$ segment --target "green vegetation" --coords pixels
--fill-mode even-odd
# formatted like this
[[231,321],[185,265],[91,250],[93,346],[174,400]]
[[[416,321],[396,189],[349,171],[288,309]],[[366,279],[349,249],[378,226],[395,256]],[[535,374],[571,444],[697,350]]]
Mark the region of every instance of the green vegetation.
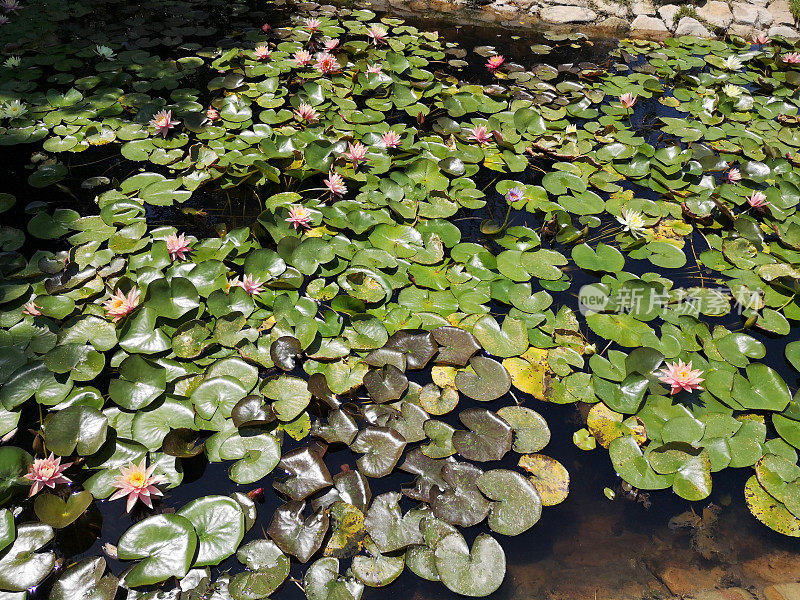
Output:
[[[469,62],[451,58],[455,45],[369,10],[330,11],[308,20],[291,15],[273,32],[231,21],[239,37],[219,48],[210,41],[218,15],[175,1],[166,23],[129,14],[90,39],[72,40],[72,28],[118,5],[87,2],[31,4],[0,33],[14,40],[19,53],[0,70],[1,144],[32,156],[27,182],[0,196],[0,433],[10,441],[0,451],[0,590],[17,600],[35,586],[52,584],[52,598],[113,598],[121,584],[154,599],[156,585],[175,577],[191,597],[267,598],[288,581],[292,561],[309,565],[300,583],[310,600],[357,600],[366,587],[383,587],[407,569],[464,596],[489,596],[506,573],[502,537],[523,534],[569,493],[569,472],[556,460],[541,453],[559,427],[545,421],[548,404],[589,403],[587,422],[573,434],[579,448],[608,453],[616,473],[636,489],[667,490],[691,502],[711,496],[714,475],[731,467],[753,470],[743,492],[754,517],[783,534],[800,538],[800,410],[791,390],[800,371],[800,342],[790,340],[800,314],[800,134],[798,49],[782,39],[765,46],[693,39],[625,42],[613,52],[613,72],[592,65],[509,68],[485,46]],[[54,530],[70,528],[96,540],[98,501],[112,498],[101,506],[116,519],[135,509],[138,519],[111,544],[129,567],[119,580],[100,557],[86,558],[55,575]],[[237,491],[200,496],[163,512],[160,496],[180,489],[189,460],[226,464]],[[407,474],[407,486],[372,497],[370,480]],[[226,201],[226,220],[242,206],[244,226],[204,221]],[[551,36],[536,54],[580,44],[580,36]],[[332,471],[329,457],[349,446],[356,466]],[[242,568],[216,578],[210,569],[235,556]],[[254,501],[261,492],[282,502],[271,515]],[[224,2],[207,9],[245,16],[245,6]],[[459,529],[486,523],[471,545]],[[85,174],[110,156],[119,163]]]

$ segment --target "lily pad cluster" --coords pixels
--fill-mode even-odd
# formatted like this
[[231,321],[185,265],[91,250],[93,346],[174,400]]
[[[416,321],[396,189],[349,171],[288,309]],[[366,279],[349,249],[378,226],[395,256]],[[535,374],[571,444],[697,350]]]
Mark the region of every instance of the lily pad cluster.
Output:
[[[120,585],[144,590],[174,577],[192,594],[254,599],[267,597],[287,581],[292,563],[309,563],[301,584],[310,599],[354,598],[394,580],[406,568],[463,595],[489,595],[501,584],[506,558],[494,535],[520,535],[567,495],[569,476],[559,461],[540,453],[551,438],[543,403],[578,404],[586,422],[573,439],[583,449],[606,448],[617,474],[638,489],[667,489],[692,502],[712,494],[712,474],[731,468],[755,469],[743,493],[755,517],[782,534],[800,536],[800,511],[796,501],[800,416],[794,394],[800,351],[791,336],[798,314],[800,165],[799,72],[791,42],[681,39],[621,43],[607,69],[592,63],[543,64],[540,57],[581,41],[556,35],[517,65],[484,46],[471,55],[454,43],[366,9],[281,10],[273,24],[247,21],[243,4],[210,2],[203,12],[177,1],[167,27],[123,10],[118,23],[73,37],[78,21],[122,4],[32,0],[0,34],[14,37],[19,58],[0,69],[0,144],[32,151],[25,182],[0,195],[0,433],[0,495],[8,508],[0,517],[0,589],[20,599],[54,572],[53,537],[117,493],[122,468],[142,464],[156,506],[113,543],[119,560],[136,562],[117,579],[98,556],[73,564],[51,585],[54,599],[94,590],[110,599]],[[182,485],[185,463],[223,461],[242,492],[206,495],[164,512],[156,496]],[[685,362],[701,373],[701,383],[679,390],[664,384],[663,370]],[[53,467],[73,484],[31,494],[31,474]],[[372,498],[368,481],[400,471],[414,482]],[[262,515],[247,493],[259,484],[283,502],[273,515]],[[354,467],[332,472],[329,458],[342,447],[355,454]],[[242,570],[219,578],[210,570],[235,555]],[[261,517],[267,536],[241,543]],[[227,23],[236,36],[216,43],[210,36]],[[469,544],[458,528],[484,524]]]

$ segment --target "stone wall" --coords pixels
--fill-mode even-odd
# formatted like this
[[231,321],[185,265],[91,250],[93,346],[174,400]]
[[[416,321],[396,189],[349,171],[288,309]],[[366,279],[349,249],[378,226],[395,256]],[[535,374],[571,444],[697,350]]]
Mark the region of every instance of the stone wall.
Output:
[[[756,35],[782,36],[790,38],[800,38],[799,29],[790,11],[788,0],[699,0],[696,5],[691,3],[662,3],[651,0],[449,0],[433,3],[439,12],[476,12],[470,19],[495,22],[515,26],[538,23],[545,28],[569,30],[589,30],[612,35],[657,38],[673,35],[692,35],[700,37],[712,37],[727,33],[749,38]],[[430,3],[423,0],[389,0],[394,7],[415,8],[425,4],[430,11]]]

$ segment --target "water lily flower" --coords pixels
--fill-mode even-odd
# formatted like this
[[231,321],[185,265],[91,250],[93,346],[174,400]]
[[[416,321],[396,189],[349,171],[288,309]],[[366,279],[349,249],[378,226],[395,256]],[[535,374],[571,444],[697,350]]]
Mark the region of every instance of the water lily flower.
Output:
[[289,216],[284,220],[293,226],[296,231],[299,228],[310,228],[312,220],[312,215],[306,208],[301,205],[291,205],[289,209]]
[[797,52],[785,53],[781,58],[783,62],[789,64],[796,64],[800,63],[800,53]]
[[366,73],[371,74],[381,74],[382,72],[382,65],[379,63],[374,63],[376,64],[368,65],[366,72]]
[[166,241],[167,250],[172,261],[178,260],[184,260],[187,254],[192,250],[184,234],[183,233],[179,235],[173,234],[168,235],[165,241]]
[[760,34],[752,37],[751,43],[755,45],[765,45],[771,43],[771,38],[764,34]]
[[254,51],[255,57],[259,60],[266,60],[271,54],[271,49],[265,44],[260,44],[255,47]]
[[153,464],[146,468],[144,457],[138,466],[133,463],[120,467],[120,474],[112,484],[118,489],[108,500],[114,500],[127,496],[127,508],[126,512],[130,513],[137,501],[141,500],[147,507],[152,508],[152,496],[163,496],[163,493],[155,485],[165,481],[161,475],[152,475],[157,465]]
[[577,133],[577,126],[574,124],[568,124],[565,129],[565,133],[566,135],[575,134]]
[[730,84],[723,85],[722,91],[728,96],[732,98],[736,98],[740,97],[744,91],[742,87]]
[[20,117],[27,113],[27,108],[20,100],[15,100],[10,102],[3,105],[2,110],[2,116],[12,119]]
[[296,120],[308,123],[314,122],[318,120],[318,114],[316,110],[308,103],[302,102],[298,108],[294,112]]
[[505,61],[505,57],[502,55],[495,55],[490,57],[486,63],[486,67],[491,71],[494,71],[500,68]]
[[734,55],[730,55],[723,60],[722,63],[723,68],[730,71],[737,71],[742,69],[743,63],[741,59]]
[[390,130],[385,133],[381,135],[381,139],[384,144],[387,148],[398,148],[401,144],[401,138],[399,134],[392,130]]
[[484,146],[490,142],[491,138],[486,126],[480,125],[468,130],[470,135],[466,138],[468,139],[477,142],[479,145]]
[[517,201],[525,199],[525,190],[519,187],[515,187],[508,190],[506,196],[506,200],[509,204]]
[[749,205],[754,208],[760,208],[764,207],[768,204],[766,195],[759,191],[755,191],[746,199]]
[[173,120],[171,112],[172,111],[162,110],[155,114],[153,119],[148,123],[155,128],[157,134],[161,134],[163,138],[166,138],[170,130],[180,123],[181,121]]
[[0,15],[0,26],[4,25],[10,22],[9,18],[4,15]]
[[7,13],[11,12],[16,13],[21,10],[22,6],[18,0],[2,0],[0,3],[0,7],[3,11]]
[[133,286],[127,296],[119,289],[113,294],[109,300],[105,301],[103,305],[106,310],[107,316],[111,317],[113,322],[117,322],[133,311],[138,305],[140,301],[140,292],[136,286]]
[[261,27],[261,29],[264,33],[268,33],[272,30],[272,26],[268,23],[264,23]]
[[655,374],[660,375],[659,380],[671,386],[671,394],[673,395],[682,390],[690,392],[695,389],[702,389],[700,383],[705,380],[699,376],[704,372],[699,369],[692,369],[692,360],[685,364],[681,359],[676,363],[669,363],[660,371]]
[[628,210],[623,209],[621,216],[616,217],[617,221],[623,226],[623,231],[631,234],[635,239],[643,236],[646,230],[646,225],[642,213],[638,211]]
[[41,459],[35,459],[29,467],[28,473],[22,476],[33,482],[28,497],[32,497],[45,487],[54,489],[57,484],[71,483],[70,479],[63,475],[63,472],[74,463],[67,463],[61,464],[61,457],[55,457],[52,452],[47,458]]
[[247,496],[254,501],[262,502],[264,498],[264,487],[259,487],[247,492]]
[[312,55],[306,50],[302,49],[294,53],[293,59],[297,66],[307,66],[311,64],[312,60]]
[[16,68],[21,65],[21,56],[12,56],[4,61],[3,66],[10,69]]
[[245,290],[248,294],[252,296],[261,294],[264,290],[263,283],[257,278],[252,277],[251,275],[245,274],[240,282],[237,277],[230,281],[230,287],[239,287]]
[[731,168],[727,173],[725,179],[727,183],[735,184],[735,183],[739,182],[742,178],[740,170],[737,168]]
[[327,52],[324,52],[319,54],[317,59],[316,68],[321,74],[327,74],[335,72],[339,69],[339,63],[333,55]]
[[385,42],[388,35],[386,29],[379,25],[372,25],[367,32],[367,36],[371,38],[377,46]]
[[307,18],[305,21],[305,26],[312,32],[314,32],[320,28],[321,24],[321,20],[318,18]]
[[632,108],[636,103],[638,99],[638,96],[630,93],[624,93],[618,97],[623,108],[628,109]]
[[339,45],[340,41],[338,38],[330,38],[325,41],[325,47],[327,51],[331,52],[336,49]]
[[22,313],[31,316],[41,316],[42,314],[39,307],[32,301],[25,304]]
[[366,157],[367,147],[359,141],[354,144],[348,141],[348,152],[344,153],[343,156],[352,162],[354,170],[357,170],[359,164],[368,160]]
[[220,118],[220,114],[218,110],[213,107],[209,107],[206,112],[206,116],[208,120],[213,121],[217,120]]
[[115,53],[112,48],[104,45],[96,44],[94,51],[99,57],[109,60],[115,57]]
[[330,170],[328,178],[323,180],[324,185],[329,189],[331,196],[336,197],[341,197],[347,193],[347,189],[343,177],[339,174]]

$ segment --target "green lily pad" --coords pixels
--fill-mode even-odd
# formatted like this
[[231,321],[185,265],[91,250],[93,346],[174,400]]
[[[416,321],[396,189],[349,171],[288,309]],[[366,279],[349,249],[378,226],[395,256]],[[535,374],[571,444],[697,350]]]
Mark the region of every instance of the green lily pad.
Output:
[[477,536],[471,550],[460,533],[454,533],[446,536],[438,542],[435,551],[436,568],[444,585],[453,592],[470,597],[482,597],[490,595],[500,587],[505,576],[506,566],[505,555],[500,544],[489,535],[482,533]]
[[511,384],[511,376],[502,364],[489,358],[479,356],[475,356],[468,361],[474,372],[466,371],[458,371],[454,382],[458,390],[474,400],[483,401],[490,401],[501,397],[510,391]]
[[481,492],[488,498],[495,501],[491,505],[491,511],[488,518],[489,527],[494,531],[506,535],[518,535],[531,528],[541,517],[542,503],[534,485],[527,479],[517,472],[504,469],[495,469],[485,473],[478,478],[476,483]]
[[37,496],[34,505],[34,510],[38,518],[43,522],[57,529],[61,529],[68,526],[81,516],[92,503],[94,499],[91,493],[85,490],[68,496],[66,502],[59,497],[52,494],[41,494]]
[[244,535],[244,517],[242,509],[236,501],[226,496],[205,496],[191,501],[176,513],[191,522],[197,534],[197,555],[194,560],[194,566],[217,565],[232,555],[238,547]]
[[53,539],[54,533],[53,528],[48,525],[40,523],[27,523],[17,526],[16,537],[13,543],[0,558],[0,589],[15,592],[23,592],[32,587],[36,586],[51,573],[56,559],[52,552],[36,552]]
[[197,546],[197,536],[191,522],[184,517],[174,514],[162,514],[148,517],[132,526],[121,536],[117,546],[117,553],[120,560],[142,559],[126,572],[124,580],[127,585],[134,586],[150,585],[164,581],[173,576],[180,578],[185,576],[191,566]]

